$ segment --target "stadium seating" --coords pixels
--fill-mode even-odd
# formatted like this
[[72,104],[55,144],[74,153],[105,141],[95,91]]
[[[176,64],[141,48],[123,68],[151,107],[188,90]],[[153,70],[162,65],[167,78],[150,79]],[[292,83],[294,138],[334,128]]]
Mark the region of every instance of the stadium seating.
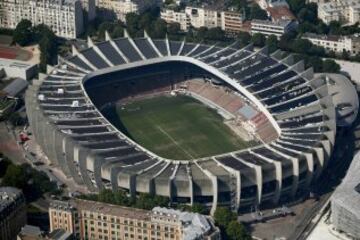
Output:
[[[95,44],[89,39],[89,48],[81,51],[74,49],[72,57],[60,60],[58,66],[43,80],[30,86],[26,93],[26,109],[33,133],[39,144],[52,163],[60,168],[66,176],[71,177],[79,184],[86,185],[92,192],[107,188],[128,190],[129,194],[146,193],[168,196],[173,202],[182,201],[187,203],[200,202],[211,206],[212,214],[218,204],[231,206],[233,210],[270,201],[276,204],[283,198],[295,197],[299,191],[309,186],[321,173],[329,160],[333,148],[336,131],[335,110],[324,81],[314,78],[312,71],[304,69],[302,62],[296,63],[291,56],[284,59],[278,51],[269,56],[266,48],[254,51],[251,45],[241,48],[238,43],[223,47],[192,43],[164,40],[153,40],[146,36],[132,40],[126,33],[124,38],[108,39],[104,42]],[[127,101],[184,87],[190,92],[197,94],[252,125],[262,144],[243,150],[205,158],[180,161],[162,158],[139,145],[110,123],[103,113],[103,109],[118,101]],[[252,114],[246,115],[246,108]],[[119,66],[125,67],[119,71]]]

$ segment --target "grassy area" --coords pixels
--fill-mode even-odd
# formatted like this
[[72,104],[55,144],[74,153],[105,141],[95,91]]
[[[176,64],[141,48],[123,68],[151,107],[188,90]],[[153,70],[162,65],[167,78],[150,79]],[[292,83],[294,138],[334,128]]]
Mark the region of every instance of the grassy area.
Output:
[[132,139],[141,145],[160,156],[171,159],[187,160],[219,154],[246,148],[250,145],[235,134],[223,123],[223,119],[217,112],[194,99],[189,97],[183,96],[169,97],[171,96],[161,96],[149,99],[141,100],[122,106],[117,106],[116,111],[117,115],[111,113],[109,120]]

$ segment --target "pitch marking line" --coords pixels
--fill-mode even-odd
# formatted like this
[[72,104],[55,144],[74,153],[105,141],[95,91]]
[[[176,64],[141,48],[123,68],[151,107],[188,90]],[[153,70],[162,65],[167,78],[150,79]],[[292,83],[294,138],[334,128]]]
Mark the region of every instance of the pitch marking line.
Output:
[[180,146],[180,144],[163,129],[159,126],[156,127],[165,135],[180,149],[186,154],[193,159],[194,159],[194,156],[193,156],[188,152]]

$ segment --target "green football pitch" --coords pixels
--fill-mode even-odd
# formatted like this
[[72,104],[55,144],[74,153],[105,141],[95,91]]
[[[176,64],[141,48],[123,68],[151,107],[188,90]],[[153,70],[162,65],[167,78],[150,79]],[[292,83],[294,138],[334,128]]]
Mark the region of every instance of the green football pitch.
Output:
[[139,100],[123,105],[116,105],[116,111],[117,115],[111,118],[112,123],[136,142],[151,151],[164,158],[180,160],[187,160],[210,156],[246,148],[250,145],[230,130],[230,128],[223,123],[223,119],[215,110],[211,109],[200,102],[190,97],[184,96],[158,96],[152,98]]

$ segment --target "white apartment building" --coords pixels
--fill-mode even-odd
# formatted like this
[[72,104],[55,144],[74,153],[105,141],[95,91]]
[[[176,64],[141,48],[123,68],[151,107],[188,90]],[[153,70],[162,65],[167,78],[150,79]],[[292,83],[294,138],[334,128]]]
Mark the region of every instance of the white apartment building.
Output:
[[308,39],[310,41],[315,45],[323,47],[328,51],[333,51],[337,53],[343,53],[341,52],[346,51],[351,55],[355,55],[360,53],[360,35],[346,36],[332,36],[322,35],[312,34],[308,33],[303,36],[304,39]]
[[360,21],[360,0],[332,0],[332,1],[324,3],[319,3],[318,6],[318,18],[322,20],[326,23],[328,24],[332,21],[340,21],[345,23],[354,24]]
[[191,27],[198,28],[203,27],[212,28],[219,27],[223,30],[229,32],[240,32],[242,25],[244,19],[242,14],[237,12],[229,11],[218,11],[204,8],[186,7],[184,11],[177,12],[173,10],[166,9],[161,12],[161,18],[165,20],[166,22],[171,23],[175,22],[180,24],[181,30],[186,31]]
[[5,0],[0,2],[0,7],[1,11],[0,16],[0,27],[5,28],[14,29],[22,19],[27,19],[31,21],[33,25],[44,24],[51,28],[57,36],[70,39],[75,38],[83,32],[83,11],[81,3],[79,0],[45,0],[41,1],[33,0]]
[[164,9],[161,13],[161,18],[167,22],[168,23],[179,23],[181,31],[187,31],[191,25],[190,18],[185,12],[177,12],[173,10],[168,9]]
[[289,32],[297,27],[297,23],[296,21],[286,20],[270,21],[266,20],[253,20],[251,23],[251,34],[259,33],[263,34],[267,36],[274,35],[278,37],[279,38],[284,34]]
[[[162,0],[107,0],[97,0],[97,6],[103,14],[104,15],[114,14],[116,19],[120,20],[124,22],[126,21],[126,15],[129,13],[137,13],[141,14],[142,13],[146,10],[151,7],[158,6],[161,4]],[[105,17],[109,17],[107,16],[102,16]]]

